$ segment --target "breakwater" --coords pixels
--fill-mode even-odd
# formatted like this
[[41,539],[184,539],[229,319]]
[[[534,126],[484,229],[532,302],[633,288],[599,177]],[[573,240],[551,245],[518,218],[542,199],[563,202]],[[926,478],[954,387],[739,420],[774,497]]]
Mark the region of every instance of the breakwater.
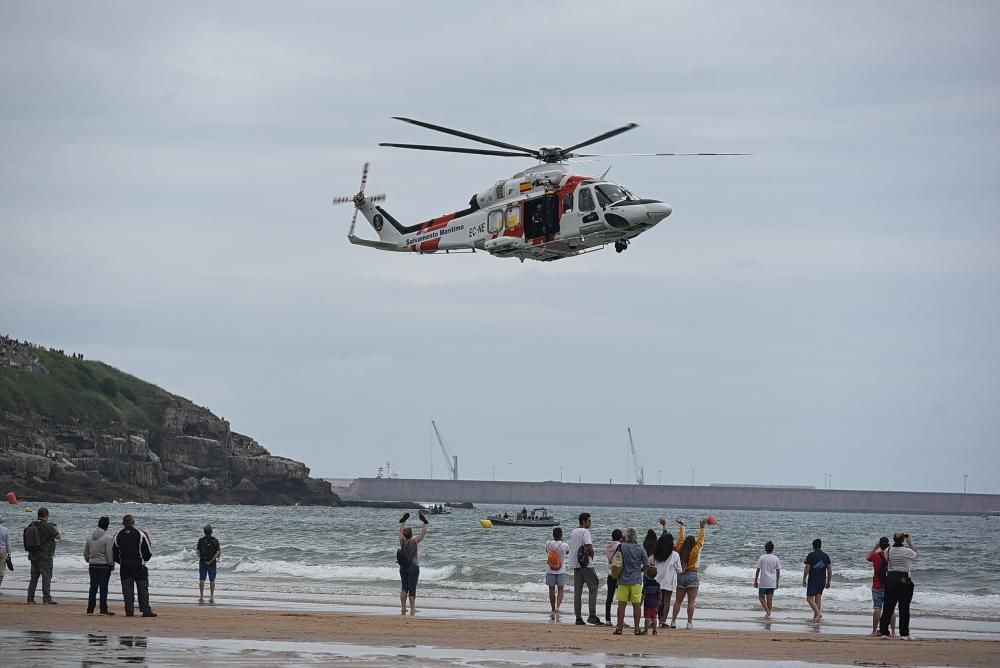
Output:
[[524,505],[615,506],[845,512],[973,515],[1000,512],[1000,495],[931,492],[819,489],[747,486],[699,486],[500,481],[411,479],[395,478],[359,478],[348,481],[338,481],[335,491],[344,497],[364,500],[458,502]]

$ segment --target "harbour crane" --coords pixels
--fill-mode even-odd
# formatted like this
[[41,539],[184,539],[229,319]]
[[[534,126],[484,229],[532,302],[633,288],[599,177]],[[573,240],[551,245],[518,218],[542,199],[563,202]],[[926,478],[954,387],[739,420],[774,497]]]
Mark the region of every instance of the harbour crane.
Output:
[[458,480],[458,457],[450,453],[440,432],[434,420],[431,420],[433,429],[451,476],[451,480]]
[[630,451],[635,472],[635,482],[639,485],[644,485],[644,467],[642,466],[637,453],[630,427],[627,428]]

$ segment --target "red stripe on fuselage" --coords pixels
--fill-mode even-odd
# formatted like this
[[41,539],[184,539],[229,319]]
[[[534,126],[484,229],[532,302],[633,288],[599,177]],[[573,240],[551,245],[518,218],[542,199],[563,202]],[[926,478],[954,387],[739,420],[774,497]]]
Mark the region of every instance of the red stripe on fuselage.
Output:
[[438,250],[441,241],[440,237],[434,239],[428,240],[420,243],[419,248],[420,252],[432,252]]
[[418,234],[423,234],[427,232],[432,231],[446,227],[448,223],[455,219],[455,214],[451,213],[431,220],[423,224]]

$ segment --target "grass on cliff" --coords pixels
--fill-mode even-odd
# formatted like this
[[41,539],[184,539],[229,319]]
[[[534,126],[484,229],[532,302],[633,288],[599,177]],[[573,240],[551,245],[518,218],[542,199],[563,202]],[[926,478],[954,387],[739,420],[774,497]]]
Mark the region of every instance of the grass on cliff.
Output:
[[35,354],[48,370],[49,374],[31,373],[21,369],[0,366],[0,410],[18,414],[32,413],[44,416],[54,422],[69,423],[77,422],[97,428],[107,428],[116,424],[138,429],[154,429],[161,426],[165,409],[170,404],[194,408],[192,402],[109,366],[101,362],[77,359],[58,353],[36,350]]

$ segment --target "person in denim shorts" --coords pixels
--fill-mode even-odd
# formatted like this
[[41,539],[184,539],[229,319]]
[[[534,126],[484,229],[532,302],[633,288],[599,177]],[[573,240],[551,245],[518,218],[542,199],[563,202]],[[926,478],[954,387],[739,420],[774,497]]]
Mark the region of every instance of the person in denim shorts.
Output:
[[[887,537],[881,537],[867,557],[867,561],[871,562],[873,566],[872,596],[873,606],[873,624],[871,636],[879,636],[878,626],[885,597],[885,585],[880,576],[881,565],[886,560],[885,551],[891,543]],[[896,620],[894,611],[891,620],[891,636],[896,637]]]

